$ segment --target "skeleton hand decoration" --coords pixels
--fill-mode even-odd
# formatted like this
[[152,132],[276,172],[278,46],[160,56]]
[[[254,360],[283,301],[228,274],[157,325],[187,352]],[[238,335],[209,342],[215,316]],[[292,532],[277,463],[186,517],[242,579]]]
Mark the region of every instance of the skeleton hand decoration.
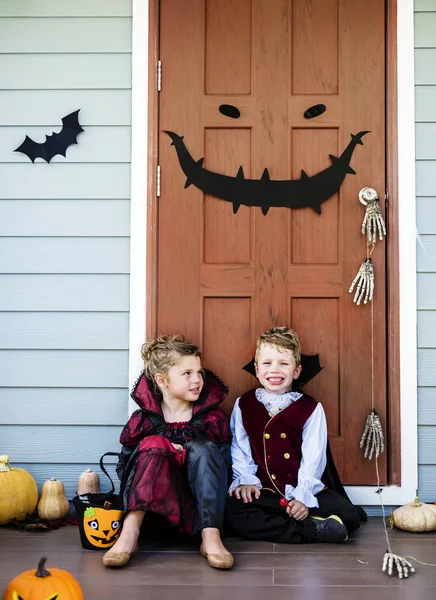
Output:
[[360,305],[361,301],[366,305],[368,301],[372,301],[374,288],[374,268],[371,259],[367,258],[361,265],[358,272],[349,289],[349,293],[352,293],[357,282],[357,288],[353,300],[355,304]]
[[408,578],[409,572],[414,573],[415,569],[409,561],[402,557],[397,555],[390,552],[386,552],[384,556],[382,570],[383,572],[388,571],[388,575],[392,575],[394,570],[394,566],[396,567],[398,576],[401,580],[404,576],[404,578]]
[[381,210],[379,199],[376,192],[373,188],[366,187],[361,190],[359,194],[359,199],[362,204],[366,205],[366,209],[364,219],[362,225],[361,232],[364,236],[366,230],[367,236],[367,241],[368,245],[376,243],[377,233],[378,231],[379,240],[383,240],[383,237],[386,236],[386,229]]
[[384,437],[382,427],[379,416],[375,410],[373,409],[367,417],[364,431],[361,437],[359,447],[363,448],[366,442],[364,457],[371,460],[375,451],[377,459],[380,454],[384,452]]

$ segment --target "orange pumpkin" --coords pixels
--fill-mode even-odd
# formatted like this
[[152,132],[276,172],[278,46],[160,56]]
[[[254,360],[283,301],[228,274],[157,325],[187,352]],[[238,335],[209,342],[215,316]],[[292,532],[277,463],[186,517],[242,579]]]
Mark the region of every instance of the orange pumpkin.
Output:
[[9,584],[3,596],[3,600],[83,600],[83,595],[81,587],[75,578],[66,571],[54,568],[49,571],[45,569],[46,557],[42,557],[36,571],[32,570],[26,571],[14,578]]
[[83,522],[83,526],[85,534],[90,544],[96,547],[103,548],[109,548],[115,543],[121,532],[121,526],[122,510],[106,510],[102,508],[89,507],[84,511]]

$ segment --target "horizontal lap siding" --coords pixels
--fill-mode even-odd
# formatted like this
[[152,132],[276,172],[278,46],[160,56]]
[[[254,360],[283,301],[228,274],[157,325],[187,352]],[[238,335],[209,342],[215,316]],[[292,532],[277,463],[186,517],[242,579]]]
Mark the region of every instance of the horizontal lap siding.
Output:
[[418,338],[418,380],[419,494],[422,501],[436,502],[436,0],[415,0],[415,79],[416,161],[417,219],[417,260],[418,308],[417,324]]
[[[63,479],[69,498],[76,492],[78,475],[88,466],[97,470],[100,454],[119,448],[119,434],[128,412],[128,377],[131,100],[131,0],[41,0],[35,1],[0,2],[0,215],[0,405],[1,409],[0,452],[9,454],[12,464],[30,470],[40,484],[51,476]],[[64,156],[55,156],[49,164],[38,158],[34,165],[23,153],[13,152],[27,136],[39,143],[61,130],[63,117],[80,108],[79,120],[84,130]]]

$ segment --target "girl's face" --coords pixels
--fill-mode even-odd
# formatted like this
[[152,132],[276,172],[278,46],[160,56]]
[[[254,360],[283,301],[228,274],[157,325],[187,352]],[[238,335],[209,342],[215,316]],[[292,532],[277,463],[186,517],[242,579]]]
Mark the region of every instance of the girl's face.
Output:
[[261,344],[255,366],[256,370],[256,375],[261,385],[269,392],[279,395],[288,392],[291,388],[293,380],[297,378],[301,372],[301,365],[297,367],[293,353],[291,350],[265,344]]
[[178,363],[170,368],[165,376],[158,374],[156,376],[156,381],[165,396],[166,400],[183,400],[189,402],[193,402],[198,399],[203,387],[203,374],[200,357],[192,356],[183,356]]

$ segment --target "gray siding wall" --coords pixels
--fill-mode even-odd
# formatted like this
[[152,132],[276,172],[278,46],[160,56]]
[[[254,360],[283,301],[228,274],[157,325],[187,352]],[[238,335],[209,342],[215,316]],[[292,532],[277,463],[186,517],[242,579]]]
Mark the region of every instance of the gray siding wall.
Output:
[[[40,484],[52,475],[64,481],[69,498],[75,493],[79,472],[94,465],[104,450],[118,450],[120,427],[126,421],[128,409],[128,344],[131,94],[131,0],[0,0],[0,372],[0,453],[10,454],[12,465],[27,468]],[[80,107],[79,120],[85,130],[64,157],[56,156],[49,165],[38,158],[34,165],[24,154],[12,152],[27,136],[41,143],[45,135],[60,129],[61,118]]]
[[418,393],[419,453],[419,494],[421,500],[431,502],[436,501],[436,0],[415,0],[415,88],[416,106],[415,110],[416,130],[416,162],[417,230],[419,234],[417,247],[418,325]]
[[[74,495],[78,475],[85,467],[94,467],[97,458],[107,449],[117,449],[120,427],[126,421],[128,401],[128,354],[131,74],[131,0],[0,0],[0,289],[0,453],[8,453],[14,465],[27,468],[40,483],[54,475],[64,480],[68,496]],[[415,0],[417,229],[419,233],[417,274],[418,300],[419,490],[422,501],[436,500],[436,0]],[[78,137],[78,145],[69,148],[66,159],[57,155],[49,165],[39,160],[33,165],[25,155],[12,152],[27,135],[40,142],[52,131],[58,131],[63,116],[80,107],[80,122],[86,131]]]

